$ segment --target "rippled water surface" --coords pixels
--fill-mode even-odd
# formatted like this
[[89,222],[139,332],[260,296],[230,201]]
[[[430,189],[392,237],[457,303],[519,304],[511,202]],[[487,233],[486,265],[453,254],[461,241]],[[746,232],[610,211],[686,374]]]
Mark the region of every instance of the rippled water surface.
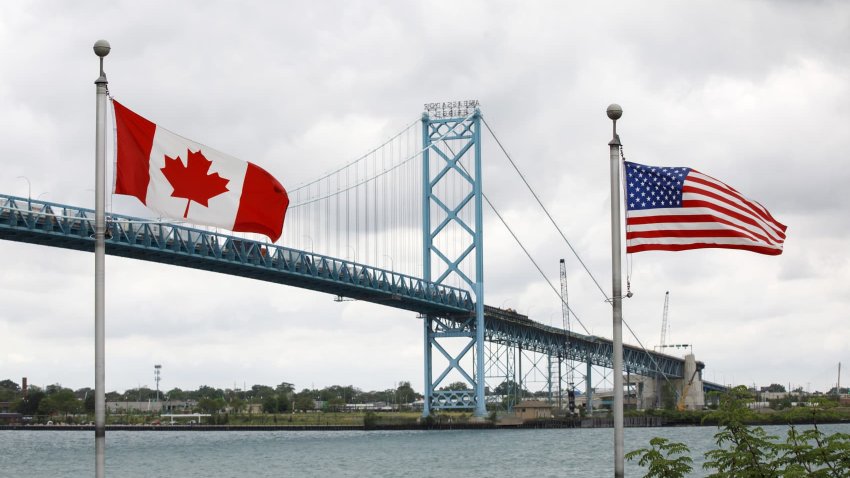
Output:
[[[434,477],[438,476],[593,477],[613,475],[613,429],[556,429],[549,430],[373,431],[234,431],[230,432],[166,431],[113,431],[107,433],[107,476],[112,477],[330,477]],[[77,477],[94,475],[94,431],[48,431],[0,431],[0,477]],[[651,437],[660,436],[689,444],[695,463],[695,476],[706,476],[701,468],[702,454],[712,448],[716,427],[683,427],[679,428],[629,428],[625,429],[626,451],[645,446]],[[821,428],[826,432],[850,432],[850,425],[828,425]],[[626,476],[642,476],[639,466],[626,462]],[[769,433],[784,437],[786,427],[765,427]]]

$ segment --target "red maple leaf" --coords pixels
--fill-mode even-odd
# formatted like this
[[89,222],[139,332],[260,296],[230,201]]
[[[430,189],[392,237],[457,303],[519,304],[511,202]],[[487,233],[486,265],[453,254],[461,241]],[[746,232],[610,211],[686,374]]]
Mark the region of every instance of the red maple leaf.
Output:
[[188,159],[185,167],[179,156],[175,159],[165,155],[165,167],[160,169],[174,189],[171,196],[188,199],[183,218],[187,218],[189,206],[193,200],[207,208],[209,199],[225,192],[229,191],[226,186],[230,180],[220,177],[218,173],[207,174],[212,163],[199,151],[194,153],[187,149]]

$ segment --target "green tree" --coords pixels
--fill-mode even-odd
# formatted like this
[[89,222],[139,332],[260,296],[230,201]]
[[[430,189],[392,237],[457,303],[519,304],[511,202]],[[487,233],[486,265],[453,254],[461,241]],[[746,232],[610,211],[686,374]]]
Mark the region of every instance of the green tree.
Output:
[[216,398],[204,397],[198,401],[197,407],[203,412],[212,414],[217,412],[224,408],[225,404],[224,400],[221,398]]
[[749,427],[745,424],[751,419],[753,412],[745,405],[753,400],[752,394],[743,386],[737,386],[721,396],[718,410],[709,414],[706,419],[716,419],[721,429],[714,437],[718,449],[707,452],[704,468],[717,470],[711,477],[719,478],[748,477],[767,477],[776,476],[774,467],[771,463],[777,458],[778,448],[773,442],[776,437],[768,435],[761,427]]
[[496,395],[504,397],[502,401],[504,405],[510,406],[516,404],[521,398],[529,395],[529,391],[520,388],[518,384],[515,381],[508,379],[499,384],[492,392]]
[[144,386],[140,387],[126,390],[124,394],[124,400],[129,401],[139,401],[156,400],[156,391]]
[[769,385],[767,389],[767,392],[771,392],[775,393],[782,392],[786,392],[786,388],[783,385],[774,383],[770,385]]
[[189,397],[200,401],[200,399],[205,398],[209,398],[222,397],[224,393],[223,390],[214,388],[209,386],[203,385],[194,392],[188,392]]
[[639,458],[638,464],[643,467],[648,467],[648,472],[644,478],[679,478],[687,476],[692,470],[692,459],[688,455],[690,451],[688,447],[682,443],[670,442],[666,439],[657,437],[650,440],[650,448],[643,448],[626,453],[625,458],[630,461]]
[[20,395],[21,389],[19,385],[11,380],[7,379],[0,381],[0,401],[6,402],[10,402],[14,400]]
[[[747,406],[753,395],[744,387],[737,387],[721,395],[718,409],[703,419],[716,421],[720,429],[715,436],[716,449],[705,452],[706,460],[702,467],[715,471],[708,476],[713,478],[836,477],[850,477],[850,434],[837,433],[829,436],[822,433],[817,427],[818,415],[825,412],[816,408],[804,410],[797,413],[809,413],[814,428],[800,432],[791,425],[784,443],[774,441],[778,438],[769,435],[760,427],[751,427],[744,424],[753,418],[753,413]],[[683,476],[687,469],[675,467],[691,462],[684,459],[687,447],[676,443],[668,444],[665,439],[656,438],[651,441],[651,448],[636,450],[628,454],[629,459],[640,457],[639,465],[649,467],[649,472],[646,477],[673,476]],[[674,458],[677,453],[683,455]],[[795,418],[793,413],[788,418]]]
[[276,392],[280,394],[288,394],[294,392],[294,384],[286,382],[282,382],[282,383],[276,386],[275,391]]
[[164,395],[168,400],[181,401],[186,400],[187,396],[186,392],[180,389],[175,387],[164,394]]
[[253,385],[246,395],[249,399],[254,400],[263,400],[267,397],[275,393],[274,388],[266,385]]
[[247,406],[247,402],[238,397],[234,397],[230,399],[229,405],[235,413],[239,413],[243,411]]
[[448,385],[439,388],[440,391],[453,391],[468,390],[471,388],[470,385],[465,382],[460,381],[456,381],[448,384]]
[[328,411],[338,412],[343,410],[346,404],[344,400],[340,397],[330,399],[327,403]]
[[83,404],[83,409],[85,413],[89,413],[91,414],[95,413],[95,395],[96,394],[92,393],[84,397]]
[[279,411],[278,397],[274,394],[270,394],[270,395],[263,397],[262,402],[263,411],[267,413],[278,413]]
[[74,391],[75,396],[79,399],[81,400],[85,400],[89,395],[94,395],[94,391],[92,388],[88,387],[84,387]]
[[314,410],[315,408],[315,403],[313,397],[313,392],[305,389],[305,390],[295,396],[294,407],[297,410],[303,411]]
[[82,402],[75,396],[73,391],[69,389],[55,388],[48,387],[48,390],[53,393],[48,393],[44,399],[40,401],[38,408],[39,414],[52,415],[66,415],[79,413],[82,409]]
[[400,404],[407,404],[411,403],[421,396],[415,392],[409,381],[404,381],[399,383],[399,384],[395,391],[396,401]]
[[22,399],[17,405],[17,411],[24,415],[33,415],[37,414],[41,402],[47,395],[39,389],[29,391],[27,399]]

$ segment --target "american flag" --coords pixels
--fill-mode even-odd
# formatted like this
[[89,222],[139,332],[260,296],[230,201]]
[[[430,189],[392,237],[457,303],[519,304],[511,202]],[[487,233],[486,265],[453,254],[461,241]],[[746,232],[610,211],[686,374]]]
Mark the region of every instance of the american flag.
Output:
[[782,253],[786,226],[780,223],[760,204],[745,197],[733,188],[709,176],[687,167],[657,167],[625,162],[626,198],[626,225],[627,253],[652,250],[675,251],[703,248],[718,248],[741,249],[769,255],[778,255]]

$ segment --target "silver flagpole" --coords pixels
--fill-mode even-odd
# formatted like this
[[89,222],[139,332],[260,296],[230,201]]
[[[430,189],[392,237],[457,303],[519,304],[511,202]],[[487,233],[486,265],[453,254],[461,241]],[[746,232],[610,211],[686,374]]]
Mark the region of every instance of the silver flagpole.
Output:
[[110,44],[104,40],[98,40],[93,47],[95,53],[100,59],[100,75],[96,82],[96,190],[95,235],[95,436],[96,458],[96,478],[103,478],[105,474],[105,302],[104,298],[105,266],[105,177],[107,80],[103,68],[103,59],[110,51]]
[[613,139],[609,142],[610,156],[611,202],[612,265],[613,336],[613,348],[612,352],[614,391],[614,426],[615,478],[624,478],[624,431],[623,408],[623,355],[622,332],[622,290],[621,253],[620,182],[620,158],[619,149],[621,144],[616,129],[616,122],[622,115],[622,108],[616,104],[610,104],[607,109],[607,115],[613,122]]

